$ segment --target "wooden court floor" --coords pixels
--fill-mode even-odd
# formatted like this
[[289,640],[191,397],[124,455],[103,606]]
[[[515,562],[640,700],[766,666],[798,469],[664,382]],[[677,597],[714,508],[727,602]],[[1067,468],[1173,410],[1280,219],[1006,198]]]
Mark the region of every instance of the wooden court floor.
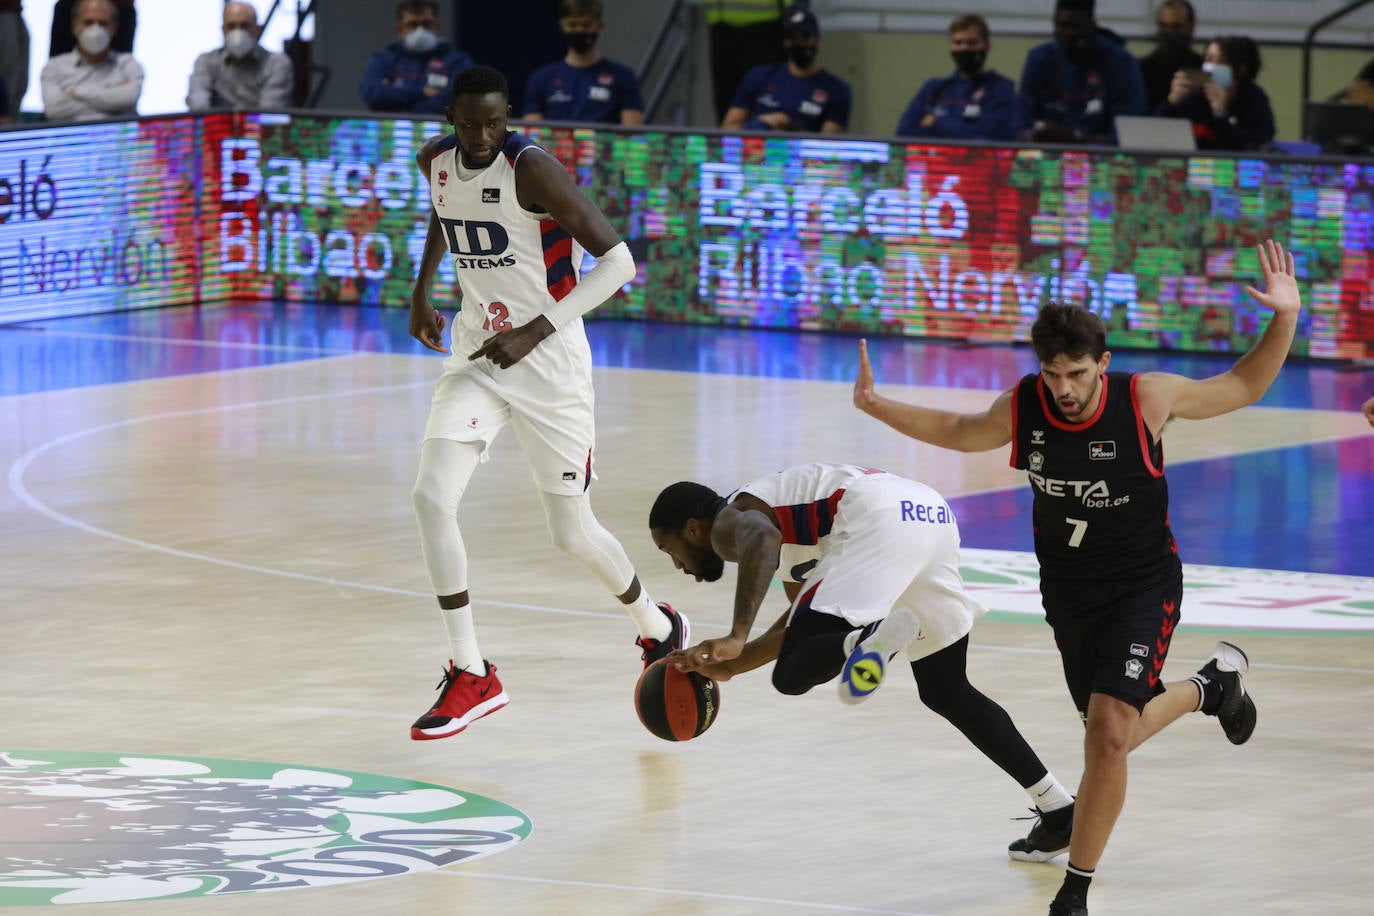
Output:
[[[513,701],[453,740],[412,743],[407,727],[429,704],[447,648],[420,560],[408,495],[437,361],[417,354],[355,354],[0,396],[0,451],[10,484],[0,491],[5,742],[8,746],[264,760],[406,777],[496,798],[529,816],[531,836],[498,855],[416,874],[277,893],[95,905],[94,913],[662,914],[891,913],[954,916],[1042,915],[1062,876],[1062,864],[1010,863],[1004,846],[1027,829],[1024,793],[918,701],[909,678],[899,677],[863,708],[842,707],[828,687],[798,699],[774,694],[763,671],[724,684],[719,721],[702,739],[675,746],[652,737],[636,721],[630,692],[640,667],[632,624],[590,576],[547,544],[540,508],[513,436],[503,437],[469,489],[462,511],[481,639]],[[1260,727],[1249,745],[1232,748],[1213,719],[1187,717],[1132,756],[1130,796],[1092,891],[1092,914],[1365,914],[1374,895],[1374,770],[1374,640],[1353,628],[1321,634],[1245,627],[1232,637],[1249,652]],[[851,410],[848,383],[599,367],[597,515],[625,544],[652,594],[687,611],[698,638],[725,630],[734,580],[700,585],[678,574],[647,538],[647,508],[662,485],[689,477],[726,489],[783,465],[822,458],[852,459],[916,476],[952,495],[1017,486],[1003,455],[961,456],[911,444]],[[1003,704],[1061,782],[1077,785],[1082,736],[1044,623],[994,613],[972,633],[971,680]],[[1171,460],[1367,434],[1356,415],[1293,411],[1293,418],[1247,411],[1198,429],[1171,430]],[[1206,657],[1218,633],[1188,626],[1187,601],[1165,677],[1184,678]],[[892,393],[971,408],[988,402],[989,391],[891,387]],[[27,839],[0,828],[0,876]],[[1346,584],[1374,595],[1374,580]]]

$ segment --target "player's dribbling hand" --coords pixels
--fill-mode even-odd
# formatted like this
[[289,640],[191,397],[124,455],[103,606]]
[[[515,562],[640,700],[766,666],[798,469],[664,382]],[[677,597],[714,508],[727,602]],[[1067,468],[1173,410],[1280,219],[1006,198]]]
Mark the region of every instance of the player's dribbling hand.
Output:
[[1271,239],[1256,248],[1264,282],[1264,292],[1252,286],[1245,287],[1247,293],[1256,301],[1281,315],[1298,313],[1301,306],[1293,255]]
[[1374,427],[1374,397],[1371,397],[1363,404],[1362,409],[1364,416],[1372,427]]
[[449,350],[444,346],[442,333],[446,322],[444,316],[429,305],[427,298],[421,295],[413,295],[409,321],[409,333],[427,348],[436,352],[447,354]]
[[866,339],[859,339],[859,354],[860,362],[858,374],[855,381],[853,391],[853,402],[855,407],[866,412],[876,402],[877,398],[874,388],[875,382],[874,375],[867,352]]
[[738,657],[743,648],[744,640],[731,635],[719,638],[705,640],[697,645],[670,653],[668,659],[681,671],[697,671],[705,673],[704,669],[708,669],[722,662]]

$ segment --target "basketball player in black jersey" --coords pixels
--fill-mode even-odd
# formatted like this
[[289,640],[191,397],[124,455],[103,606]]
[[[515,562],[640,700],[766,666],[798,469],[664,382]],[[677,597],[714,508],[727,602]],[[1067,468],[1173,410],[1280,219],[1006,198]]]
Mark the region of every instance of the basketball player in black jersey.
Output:
[[[1249,663],[1241,649],[1222,641],[1199,673],[1186,680],[1165,685],[1160,676],[1182,603],[1182,569],[1168,521],[1161,435],[1171,418],[1203,420],[1255,403],[1273,383],[1292,345],[1301,303],[1291,255],[1271,240],[1257,250],[1265,289],[1246,288],[1250,297],[1274,313],[1258,343],[1226,372],[1200,381],[1163,372],[1109,373],[1104,324],[1095,314],[1075,306],[1052,304],[1042,307],[1031,333],[1041,372],[1023,378],[982,413],[962,414],[896,402],[877,395],[864,342],[860,342],[861,365],[854,389],[854,406],[913,438],[960,451],[988,450],[1011,444],[1011,465],[1027,471],[1033,492],[1034,543],[1041,568],[1042,602],[1058,646],[1069,691],[1085,722],[1085,765],[1076,801],[1066,880],[1049,908],[1050,916],[1087,916],[1087,889],[1125,799],[1127,753],[1184,714],[1199,711],[1216,717],[1233,744],[1247,742],[1257,722],[1256,707],[1243,686]],[[1056,846],[1043,822],[1008,849],[1013,858],[1036,859],[1037,850]]]

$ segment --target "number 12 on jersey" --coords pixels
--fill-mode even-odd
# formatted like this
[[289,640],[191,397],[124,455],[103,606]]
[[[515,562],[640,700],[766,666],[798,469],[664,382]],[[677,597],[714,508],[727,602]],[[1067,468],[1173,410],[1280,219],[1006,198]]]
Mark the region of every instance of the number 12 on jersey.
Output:
[[505,331],[513,329],[513,325],[509,319],[509,312],[507,307],[499,301],[494,301],[486,305],[486,313],[483,324],[483,330],[496,331]]

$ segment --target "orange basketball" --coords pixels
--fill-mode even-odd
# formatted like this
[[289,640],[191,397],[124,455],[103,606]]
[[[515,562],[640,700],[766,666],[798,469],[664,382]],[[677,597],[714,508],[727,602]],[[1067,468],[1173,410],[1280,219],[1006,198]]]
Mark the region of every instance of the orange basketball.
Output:
[[687,741],[704,733],[715,720],[720,704],[719,688],[715,680],[693,672],[681,672],[666,659],[661,659],[642,671],[635,690],[635,707],[641,722],[651,732],[662,739],[672,741]]

